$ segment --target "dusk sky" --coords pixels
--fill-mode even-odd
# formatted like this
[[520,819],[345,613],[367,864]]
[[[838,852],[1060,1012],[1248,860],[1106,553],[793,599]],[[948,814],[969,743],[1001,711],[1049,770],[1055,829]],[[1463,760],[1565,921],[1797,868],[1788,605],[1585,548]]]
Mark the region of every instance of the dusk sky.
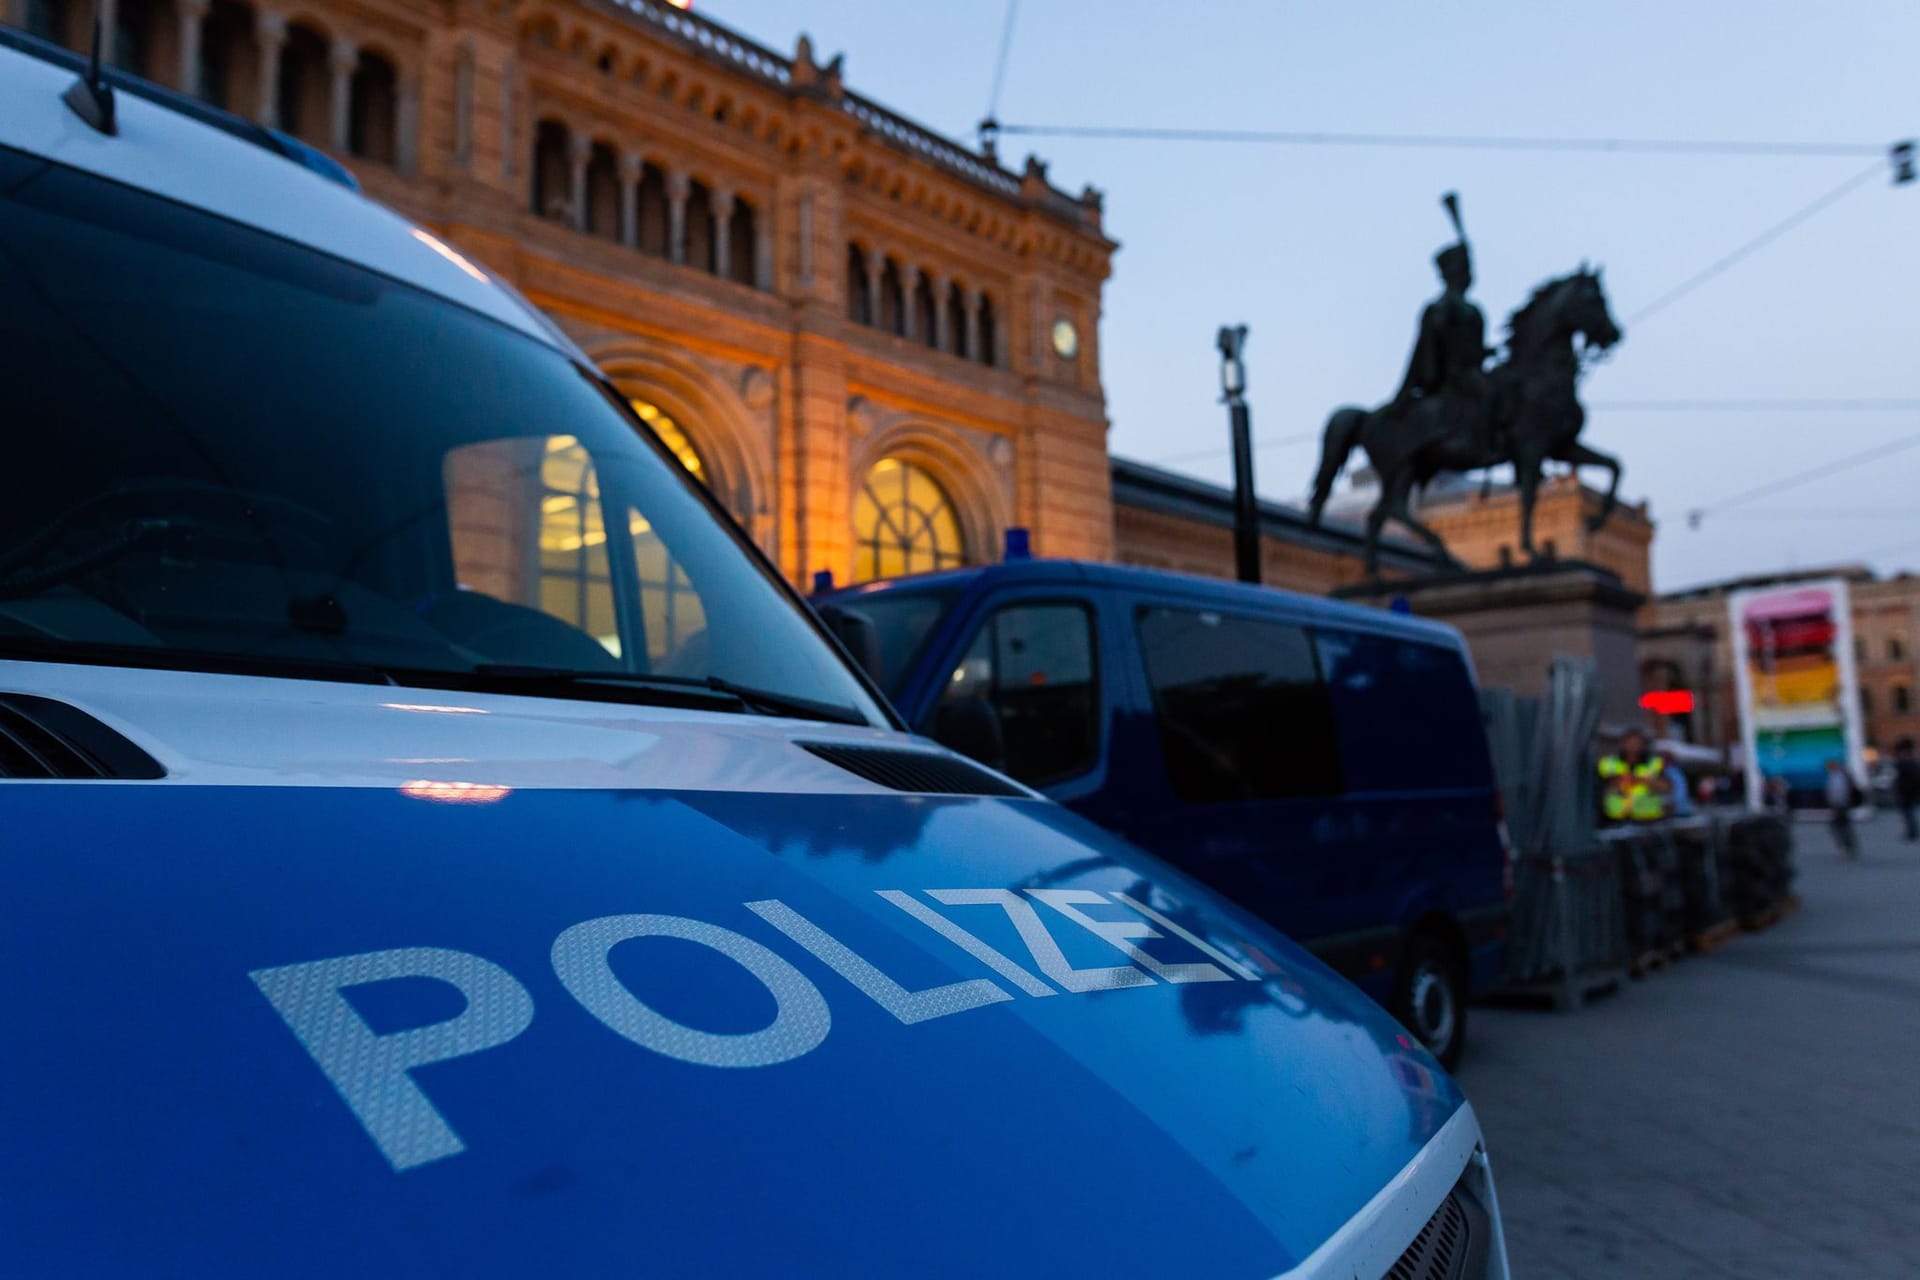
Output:
[[[1437,196],[1459,190],[1491,334],[1538,281],[1596,262],[1627,340],[1584,384],[1588,443],[1624,458],[1626,497],[1647,501],[1656,523],[1654,582],[1663,591],[1726,575],[1863,560],[1884,572],[1920,566],[1920,298],[1920,183],[1892,187],[1884,156],[1692,156],[1291,146],[1003,137],[1001,155],[1015,169],[1029,149],[1048,161],[1056,185],[1104,189],[1108,232],[1120,241],[1100,336],[1114,452],[1224,482],[1231,477],[1212,335],[1221,322],[1245,322],[1256,444],[1316,435],[1332,407],[1387,399],[1400,377],[1421,305],[1438,289],[1430,258],[1451,236]],[[998,114],[1003,123],[1422,134],[1636,138],[1884,145],[1920,133],[1920,4],[1617,0],[1612,3],[1348,4],[1024,0],[1017,12]],[[971,140],[991,94],[1005,0],[695,0],[698,10],[785,52],[804,29],[823,59],[844,50],[849,86],[953,137]],[[1641,309],[1768,228],[1874,165],[1875,175],[1725,273],[1641,320]],[[1317,458],[1317,442],[1261,447],[1256,472],[1264,496],[1299,501]],[[1715,511],[1716,502],[1909,437],[1916,447]],[[1869,409],[1647,409],[1644,401],[1902,401]],[[1685,513],[1709,508],[1697,532]]]

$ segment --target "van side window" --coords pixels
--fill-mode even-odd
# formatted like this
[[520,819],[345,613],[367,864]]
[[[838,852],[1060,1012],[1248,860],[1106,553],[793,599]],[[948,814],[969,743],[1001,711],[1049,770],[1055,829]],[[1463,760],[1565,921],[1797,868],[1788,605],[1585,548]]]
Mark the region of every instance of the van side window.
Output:
[[981,627],[941,695],[942,706],[971,698],[984,699],[997,714],[1004,740],[1006,774],[1029,785],[1040,786],[1072,777],[1093,767],[1099,755],[1100,702],[1096,674],[1092,612],[1082,605],[1061,602],[1010,605],[995,612]]
[[1490,759],[1477,694],[1465,663],[1457,652],[1447,647],[1357,633],[1323,631],[1316,633],[1320,662],[1330,689],[1338,725],[1341,753],[1350,787],[1363,791],[1428,790],[1490,786]]
[[1170,608],[1144,608],[1136,615],[1136,626],[1153,697],[1163,754],[1174,793],[1184,802],[1203,803],[1339,794],[1343,785],[1327,691],[1318,674],[1313,647],[1300,627],[1226,614]]

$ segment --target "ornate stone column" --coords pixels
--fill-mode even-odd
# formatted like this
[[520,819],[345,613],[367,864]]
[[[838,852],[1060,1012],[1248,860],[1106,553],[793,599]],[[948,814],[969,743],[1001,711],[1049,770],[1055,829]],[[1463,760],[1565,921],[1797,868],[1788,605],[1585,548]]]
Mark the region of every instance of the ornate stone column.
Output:
[[346,154],[350,149],[352,80],[358,61],[358,51],[355,42],[344,38],[334,38],[329,53],[331,80],[329,144],[332,150],[339,154]]
[[932,289],[934,305],[933,317],[934,321],[933,346],[944,352],[952,352],[953,344],[948,304],[952,293],[952,280],[943,273],[932,276]]
[[774,288],[773,271],[774,237],[773,233],[774,201],[767,201],[759,208],[755,224],[755,243],[754,284],[759,290],[770,291]]
[[176,82],[182,92],[192,97],[202,98],[206,97],[206,87],[202,81],[202,42],[204,21],[210,9],[211,0],[177,0],[176,8],[178,25],[177,43],[179,60]]
[[901,277],[901,308],[900,335],[911,341],[919,340],[917,329],[917,290],[921,275],[920,267],[910,264],[904,267]]
[[962,295],[965,340],[964,357],[977,361],[981,359],[979,319],[983,293],[977,288],[968,287]]
[[470,40],[464,40],[456,47],[454,98],[455,164],[464,170],[471,166],[473,147],[473,121],[475,90],[475,65],[473,45]]
[[591,138],[573,133],[569,138],[569,223],[574,229],[583,231],[588,228],[588,169],[592,148]]
[[619,231],[621,244],[629,248],[638,248],[638,185],[643,175],[644,157],[635,152],[623,152],[619,157],[618,166],[620,186],[620,222]]
[[725,187],[714,190],[711,202],[713,255],[712,260],[713,274],[723,279],[731,279],[731,248],[730,225],[736,202],[735,194]]
[[258,122],[269,128],[279,128],[279,95],[281,54],[287,38],[287,21],[284,15],[274,11],[264,9],[256,11],[256,41],[258,53],[258,73],[256,116]]
[[865,265],[869,323],[876,328],[883,327],[883,312],[881,302],[881,290],[885,259],[884,255],[879,249],[868,249],[865,253]]
[[421,94],[421,81],[418,71],[405,71],[398,78],[395,127],[395,163],[400,172],[411,175],[417,171],[419,155],[418,149]]
[[675,265],[685,265],[687,240],[686,231],[686,213],[691,183],[690,176],[683,171],[676,169],[667,172],[665,182],[668,198],[668,258]]

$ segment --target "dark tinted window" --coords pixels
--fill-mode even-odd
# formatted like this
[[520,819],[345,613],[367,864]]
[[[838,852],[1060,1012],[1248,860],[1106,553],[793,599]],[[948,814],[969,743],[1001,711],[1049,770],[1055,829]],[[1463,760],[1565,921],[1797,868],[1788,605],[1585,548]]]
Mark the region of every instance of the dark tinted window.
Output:
[[1089,609],[1079,604],[1037,603],[1009,606],[996,611],[980,628],[942,694],[943,705],[974,697],[986,699],[998,714],[1004,740],[1006,774],[1035,787],[1074,776],[1092,767],[1099,753],[1099,701],[1095,667],[1093,617]]
[[1317,637],[1320,659],[1331,692],[1347,781],[1355,790],[1427,790],[1490,785],[1489,755],[1478,700],[1465,664],[1457,652],[1444,647],[1357,633],[1320,632]]
[[889,591],[842,600],[823,606],[823,610],[865,619],[873,625],[879,669],[870,673],[891,697],[898,696],[931,632],[951,606],[955,592],[893,592]]
[[1198,803],[1336,794],[1343,786],[1327,692],[1319,678],[1311,643],[1302,628],[1227,614],[1150,607],[1137,614],[1137,627],[1154,700],[1161,742],[1171,783],[1179,799]]

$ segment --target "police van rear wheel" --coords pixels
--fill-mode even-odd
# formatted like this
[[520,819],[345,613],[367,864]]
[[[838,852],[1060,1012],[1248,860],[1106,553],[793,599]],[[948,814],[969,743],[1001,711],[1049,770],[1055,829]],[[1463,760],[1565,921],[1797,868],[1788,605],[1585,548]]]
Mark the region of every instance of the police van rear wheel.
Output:
[[1454,947],[1442,936],[1424,932],[1410,940],[1393,1011],[1443,1065],[1451,1069],[1457,1062],[1465,1039],[1467,996],[1464,966]]

